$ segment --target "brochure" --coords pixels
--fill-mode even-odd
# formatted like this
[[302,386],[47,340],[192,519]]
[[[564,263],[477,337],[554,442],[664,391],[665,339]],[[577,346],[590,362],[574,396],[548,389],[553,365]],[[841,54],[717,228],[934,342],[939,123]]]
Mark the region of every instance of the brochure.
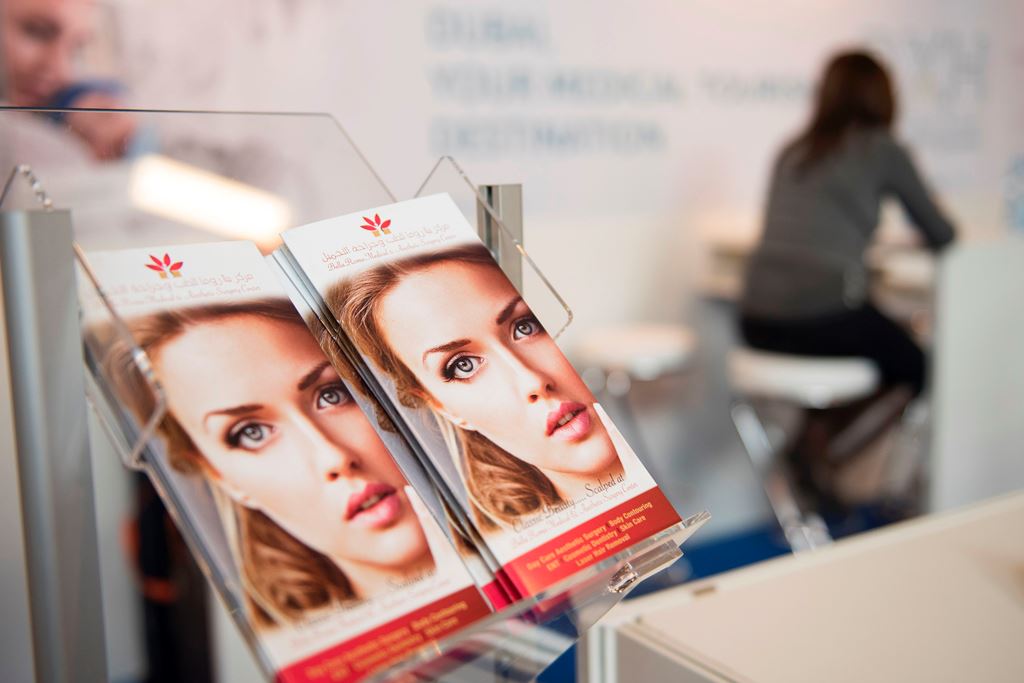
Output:
[[517,595],[533,595],[678,523],[680,518],[581,379],[449,197],[434,195],[306,225],[285,232],[280,265],[333,336],[333,342],[382,403],[429,473],[442,484],[500,566],[500,575]]
[[491,553],[462,506],[452,495],[436,472],[427,471],[432,469],[428,457],[415,455],[419,445],[407,430],[401,430],[395,425],[402,419],[376,398],[382,393],[356,353],[351,356],[357,359],[360,373],[356,373],[348,355],[343,351],[309,302],[317,299],[301,289],[301,282],[290,276],[291,264],[281,259],[285,252],[278,250],[267,259],[277,272],[295,307],[303,317],[327,356],[338,367],[347,369],[352,375],[349,380],[358,390],[352,392],[354,399],[376,426],[378,434],[409,481],[423,496],[436,518],[448,521],[443,527],[467,568],[495,610],[501,609],[522,597],[506,580],[499,564]]
[[[101,287],[147,356],[167,399],[167,413],[146,456],[146,468],[225,601],[266,666],[284,683],[357,681],[491,613],[491,609],[448,537],[440,500],[427,476],[411,479],[381,437],[385,433],[360,395],[357,375],[337,357],[332,365],[290,300],[277,275],[251,242],[229,242],[89,254],[89,261]],[[132,348],[113,344],[103,362],[118,400],[140,420],[152,412],[153,397],[130,371]],[[102,322],[84,321],[87,335],[110,337]]]

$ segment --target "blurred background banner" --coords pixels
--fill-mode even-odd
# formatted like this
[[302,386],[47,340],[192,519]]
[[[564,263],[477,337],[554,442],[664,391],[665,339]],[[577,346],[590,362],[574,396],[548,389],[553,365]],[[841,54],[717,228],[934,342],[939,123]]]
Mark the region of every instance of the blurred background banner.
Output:
[[[566,0],[562,2],[279,0],[0,0],[0,105],[190,110],[194,113],[0,113],[0,180],[15,164],[31,162],[58,207],[71,209],[77,238],[86,249],[151,245],[173,230],[175,242],[248,237],[271,249],[283,228],[357,210],[351,197],[376,197],[367,206],[413,197],[441,155],[452,155],[475,183],[522,185],[524,244],[576,316],[560,341],[682,515],[709,509],[714,517],[683,560],[636,592],[651,591],[797,549],[778,507],[772,482],[806,414],[836,398],[864,400],[879,382],[868,360],[845,366],[752,356],[737,364],[737,301],[747,258],[759,241],[776,156],[808,123],[822,66],[839,50],[866,49],[878,56],[891,73],[897,102],[894,130],[957,231],[944,263],[925,251],[900,207],[888,201],[864,260],[872,299],[920,344],[930,362],[928,394],[836,477],[844,508],[797,528],[811,545],[916,514],[972,502],[1024,485],[1019,407],[1024,401],[1024,357],[1017,352],[1024,319],[1019,300],[1024,218],[1024,6],[1020,0],[863,0],[744,2]],[[130,521],[146,501],[101,434],[91,433],[109,665],[113,681],[157,680],[160,653],[147,652],[144,626],[189,632],[204,608],[200,596],[142,607],[136,588],[162,572],[200,588],[166,520],[154,511],[157,564],[147,571]],[[224,611],[212,606],[210,652],[195,638],[197,672],[211,659],[216,681],[251,680],[255,667]],[[11,611],[25,612],[15,476],[2,477],[2,543],[13,550],[0,576]],[[7,620],[1,660],[15,663],[24,646],[15,616]],[[737,403],[766,394],[775,404],[736,413]],[[526,297],[552,298],[527,271]],[[323,112],[333,116],[253,116],[244,112]],[[571,668],[543,680],[568,680]]]
[[[245,1],[108,2],[129,102],[144,107],[326,111],[343,123],[398,197],[410,196],[436,157],[451,153],[481,179],[524,183],[527,240],[538,259],[557,265],[556,282],[587,325],[631,319],[674,319],[680,315],[677,294],[695,287],[709,249],[754,241],[773,154],[805,123],[819,65],[835,50],[856,44],[871,47],[890,64],[901,98],[898,134],[909,143],[966,239],[993,238],[1020,224],[1021,158],[1024,153],[1024,35],[1024,6],[1012,0],[960,3],[913,0],[817,3],[615,2],[507,3],[404,2],[394,3]],[[597,263],[616,271],[614,278],[580,277]],[[889,213],[883,229],[901,236],[899,213]]]

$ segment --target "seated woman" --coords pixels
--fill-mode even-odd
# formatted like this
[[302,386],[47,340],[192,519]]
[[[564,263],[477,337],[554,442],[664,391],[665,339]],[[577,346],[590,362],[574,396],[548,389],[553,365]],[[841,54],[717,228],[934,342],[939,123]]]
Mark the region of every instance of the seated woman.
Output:
[[[128,321],[134,339],[146,351],[167,397],[168,412],[159,428],[173,467],[203,476],[217,495],[255,623],[285,625],[325,611],[379,596],[434,572],[435,565],[428,539],[405,488],[407,483],[392,457],[291,304],[282,298],[233,303],[213,304],[163,311]],[[110,376],[122,379],[118,392],[141,415],[151,414],[152,400],[136,379],[115,369],[126,366],[125,349],[109,358]]]
[[327,293],[327,303],[360,351],[393,380],[399,402],[408,407],[432,409],[447,437],[478,518],[484,528],[514,525],[519,518],[586,497],[588,488],[622,475],[624,466],[590,391],[482,244],[468,244],[382,263],[338,283]]
[[773,168],[761,243],[750,259],[740,306],[742,335],[750,346],[776,352],[820,356],[852,356],[872,359],[881,373],[883,390],[868,403],[884,406],[881,411],[854,410],[852,415],[813,415],[798,446],[803,457],[819,459],[831,448],[837,458],[856,452],[895,420],[911,398],[923,392],[926,371],[924,354],[906,331],[879,311],[868,298],[864,252],[877,228],[881,200],[892,196],[899,200],[927,244],[937,250],[954,240],[954,229],[927,191],[907,150],[891,135],[896,106],[892,84],[884,68],[870,55],[860,52],[840,53],[829,62],[817,91],[815,108],[808,127],[781,151]]

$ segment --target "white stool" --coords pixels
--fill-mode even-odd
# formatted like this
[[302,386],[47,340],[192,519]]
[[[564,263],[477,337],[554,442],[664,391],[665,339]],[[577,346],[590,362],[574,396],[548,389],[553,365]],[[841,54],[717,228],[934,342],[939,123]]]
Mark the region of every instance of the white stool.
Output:
[[877,368],[870,360],[862,358],[833,358],[802,356],[766,352],[747,348],[739,348],[731,352],[728,360],[730,383],[737,397],[731,410],[732,418],[745,448],[762,480],[772,508],[793,550],[797,551],[808,550],[831,541],[823,521],[815,514],[804,515],[800,510],[790,484],[776,463],[776,455],[763,422],[751,404],[752,400],[778,401],[804,408],[826,408],[842,405],[867,396],[877,389],[880,378]]
[[683,370],[691,363],[696,346],[696,339],[692,332],[684,326],[663,324],[635,324],[595,329],[586,335],[577,347],[576,354],[585,372],[591,375],[588,379],[599,379],[595,372],[600,372],[604,379],[596,389],[607,389],[614,394],[625,394],[633,380],[652,381],[666,375]]
[[631,324],[596,329],[588,333],[577,346],[575,355],[581,367],[583,376],[595,394],[606,393],[610,400],[616,404],[616,412],[626,423],[629,439],[638,453],[645,455],[639,428],[626,396],[634,381],[653,381],[665,376],[683,371],[692,363],[697,344],[695,335],[685,326],[666,324]]
[[869,359],[844,357],[836,358],[801,356],[761,351],[748,348],[740,348],[731,352],[729,359],[729,376],[734,391],[749,397],[783,400],[806,408],[826,408],[845,404],[869,395],[879,387],[879,372]]

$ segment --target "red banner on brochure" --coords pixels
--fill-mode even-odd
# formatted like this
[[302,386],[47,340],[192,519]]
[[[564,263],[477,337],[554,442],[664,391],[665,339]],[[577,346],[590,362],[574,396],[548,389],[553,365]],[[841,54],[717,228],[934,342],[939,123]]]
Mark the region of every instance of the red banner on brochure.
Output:
[[515,595],[515,589],[508,580],[503,571],[499,570],[496,574],[496,580],[482,586],[481,589],[496,612],[514,602],[511,596]]
[[605,512],[543,544],[504,566],[507,574],[524,595],[533,595],[585,568],[610,557],[655,534],[681,521],[679,516],[660,489],[655,487]]
[[276,683],[353,683],[401,659],[427,643],[440,639],[492,613],[476,588],[470,587],[432,603],[352,639],[278,671]]

